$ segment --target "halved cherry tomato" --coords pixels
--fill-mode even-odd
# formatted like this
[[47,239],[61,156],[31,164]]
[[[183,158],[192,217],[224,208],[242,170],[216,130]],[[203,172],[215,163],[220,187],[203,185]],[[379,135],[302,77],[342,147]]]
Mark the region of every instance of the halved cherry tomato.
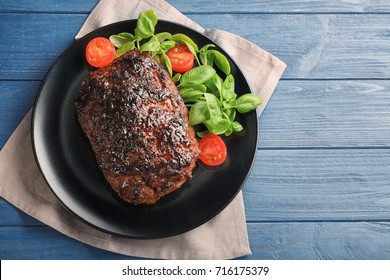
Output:
[[116,53],[115,47],[111,42],[109,39],[102,37],[97,37],[93,39],[87,44],[87,45],[85,54],[87,62],[93,66],[96,67],[101,67],[107,65],[112,61],[114,60]]
[[227,154],[227,150],[226,146],[221,137],[215,134],[208,134],[199,141],[200,156],[200,160],[205,164],[209,166],[217,166],[222,164],[226,160]]
[[179,44],[168,50],[166,54],[170,60],[172,66],[172,70],[179,73],[184,73],[193,68],[194,64],[194,55],[189,49],[186,44]]

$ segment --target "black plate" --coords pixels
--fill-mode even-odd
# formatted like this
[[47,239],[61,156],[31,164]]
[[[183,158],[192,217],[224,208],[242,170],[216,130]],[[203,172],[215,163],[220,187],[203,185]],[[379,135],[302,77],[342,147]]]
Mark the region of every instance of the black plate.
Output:
[[[226,207],[242,188],[253,163],[257,146],[258,128],[256,112],[237,116],[245,131],[225,138],[228,150],[228,159],[221,167],[209,168],[198,163],[193,172],[193,178],[178,190],[164,197],[154,206],[134,206],[120,200],[107,184],[98,168],[91,148],[76,118],[74,101],[81,83],[91,70],[84,59],[84,51],[87,43],[93,38],[99,36],[107,37],[122,32],[133,32],[136,24],[135,19],[109,25],[96,30],[77,41],[58,58],[47,74],[40,88],[33,108],[32,127],[32,137],[35,156],[40,169],[52,191],[65,207],[87,223],[103,231],[132,238],[157,238],[171,236],[188,231],[206,222]],[[214,42],[198,32],[183,26],[160,20],[156,27],[156,32],[184,33],[190,37],[200,46]],[[251,92],[243,75],[234,62],[230,60],[236,84],[236,92],[240,94]],[[218,48],[222,52],[228,56],[224,51]]]

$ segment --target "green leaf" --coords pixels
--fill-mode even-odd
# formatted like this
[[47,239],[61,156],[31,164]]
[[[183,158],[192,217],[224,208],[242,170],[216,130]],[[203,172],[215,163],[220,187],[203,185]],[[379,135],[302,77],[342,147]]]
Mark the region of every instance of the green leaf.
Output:
[[209,114],[208,107],[205,101],[198,101],[197,103],[193,104],[193,105],[190,110],[189,115],[189,121],[191,125],[193,125],[200,124],[204,122],[209,118]]
[[259,105],[262,103],[262,98],[257,95],[251,93],[247,93],[239,97],[236,101],[234,107],[241,113],[245,113],[249,112],[253,110]]
[[236,108],[232,107],[231,108],[227,108],[222,111],[225,113],[229,120],[233,122],[236,116]]
[[204,93],[207,91],[207,87],[203,84],[199,84],[201,85],[197,85],[194,89],[198,90]]
[[202,65],[208,65],[208,62],[206,53],[202,52],[199,53],[199,58]]
[[162,42],[166,40],[170,40],[172,36],[169,32],[162,32],[160,33],[159,33],[155,35],[159,42]]
[[161,42],[160,44],[160,48],[161,48],[163,52],[167,52],[167,51],[172,48],[177,44],[173,41],[169,40],[167,41]]
[[116,57],[119,57],[125,53],[134,49],[135,48],[134,41],[130,42],[124,44],[119,48],[116,50]]
[[243,127],[239,122],[235,121],[233,122],[232,123],[232,128],[234,132],[238,132],[244,129],[243,128]]
[[234,122],[230,122],[228,129],[224,132],[225,136],[229,136],[230,135],[234,132],[238,132],[242,130],[243,130],[243,128],[241,124],[239,122],[235,121]]
[[235,85],[234,78],[231,74],[229,75],[228,75],[222,85],[221,92],[222,99],[228,101],[228,102],[233,101],[236,97],[234,90]]
[[205,82],[205,84],[210,92],[217,96],[218,98],[220,95],[220,94],[222,87],[223,82],[219,75],[217,74],[215,74],[212,78]]
[[193,87],[204,83],[212,77],[216,72],[212,67],[206,65],[202,65],[197,67],[196,67],[185,73],[183,75],[180,81],[180,85],[183,87]]
[[229,127],[229,121],[224,118],[220,117],[216,117],[212,118],[203,122],[205,126],[206,126],[210,133],[219,134],[223,134]]
[[115,47],[119,48],[123,45],[127,43],[129,43],[135,41],[134,35],[131,34],[126,32],[122,32],[117,35],[111,35],[109,38],[109,40],[113,43]]
[[154,10],[147,10],[149,11],[141,12],[139,15],[137,22],[137,26],[135,30],[136,40],[145,39],[149,38],[154,35],[155,30],[155,26],[157,23],[158,19],[157,15]]
[[224,133],[225,136],[230,136],[233,132],[233,130],[231,126],[230,125]]
[[207,130],[205,130],[203,131],[197,132],[197,136],[201,138],[205,137],[207,135],[211,133]]
[[202,95],[203,97],[203,92],[198,90],[187,88],[180,90],[180,94],[182,98],[185,103],[196,102]]
[[200,49],[199,53],[199,57],[201,64],[206,65],[214,66],[214,58],[212,54],[208,49],[210,47],[215,47],[215,45],[211,44],[207,44]]
[[161,60],[163,61],[166,68],[171,77],[172,77],[173,72],[172,71],[172,67],[171,62],[167,55],[163,52],[161,56],[162,59]]
[[218,68],[222,71],[228,76],[229,75],[231,70],[229,62],[225,56],[220,52],[216,50],[210,50],[210,54],[211,53],[213,57],[213,61]]
[[195,56],[198,51],[198,47],[194,41],[186,35],[181,33],[176,33],[178,34],[174,34],[170,39],[171,40],[181,44],[186,44]]
[[206,51],[211,47],[215,47],[215,45],[213,44],[207,44],[203,46],[199,51],[201,52],[205,52]]
[[160,44],[156,37],[152,36],[150,40],[142,45],[140,49],[141,52],[154,52],[159,50],[160,46]]
[[204,93],[204,94],[208,108],[210,113],[210,117],[211,119],[213,118],[222,116],[222,111],[220,102],[216,96],[212,94],[208,93]]
[[180,80],[181,76],[181,74],[180,73],[176,73],[172,78],[172,80],[175,84],[176,83]]
[[164,65],[162,61],[162,55],[157,53],[153,53],[152,55],[153,57],[159,64]]

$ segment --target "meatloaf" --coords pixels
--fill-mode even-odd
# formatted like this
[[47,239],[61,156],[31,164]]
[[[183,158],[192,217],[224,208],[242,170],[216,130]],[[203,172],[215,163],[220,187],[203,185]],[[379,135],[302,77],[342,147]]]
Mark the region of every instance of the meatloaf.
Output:
[[98,164],[106,180],[117,194],[124,200],[133,204],[154,204],[163,196],[179,188],[192,176],[192,171],[196,164],[199,154],[198,144],[193,130],[188,121],[188,112],[174,84],[169,75],[162,66],[149,55],[134,50],[129,52],[117,59],[107,66],[100,68],[91,73],[82,83],[75,102],[76,110],[79,122],[92,147]]

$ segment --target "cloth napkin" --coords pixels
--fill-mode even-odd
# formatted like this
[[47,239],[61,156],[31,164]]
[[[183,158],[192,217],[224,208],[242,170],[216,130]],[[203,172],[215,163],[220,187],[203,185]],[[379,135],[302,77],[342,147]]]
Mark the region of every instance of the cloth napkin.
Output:
[[[30,129],[31,115],[31,110],[25,117],[2,149],[0,155],[0,195],[9,202],[29,215],[70,237],[95,247],[129,256],[159,259],[231,259],[251,254],[246,225],[243,199],[241,191],[237,196],[222,212],[208,222],[186,233],[167,238],[148,240],[134,240],[109,234],[98,230],[86,224],[70,213],[61,205],[52,193],[41,175],[34,159],[31,142],[31,133]],[[258,109],[258,115],[262,112],[286,66],[282,61],[244,39],[225,31],[203,28],[185,16],[165,1],[133,0],[102,0],[97,5],[88,18],[77,35],[76,39],[101,26],[118,21],[137,18],[140,12],[151,9],[156,11],[160,19],[168,20],[183,24],[204,34],[221,46],[237,63],[247,80],[252,90],[263,98],[264,102]]]

